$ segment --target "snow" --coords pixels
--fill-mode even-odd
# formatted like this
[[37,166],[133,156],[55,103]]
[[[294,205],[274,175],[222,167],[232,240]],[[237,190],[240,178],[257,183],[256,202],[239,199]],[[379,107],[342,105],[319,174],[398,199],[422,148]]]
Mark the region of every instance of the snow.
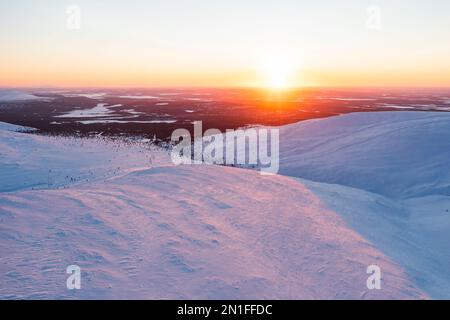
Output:
[[297,126],[293,125],[283,128],[280,134],[280,139],[283,143],[280,148],[281,174],[300,177],[321,182],[336,183],[353,187],[395,198],[408,198],[435,194],[450,195],[450,117],[450,113],[420,112],[384,112],[380,113],[358,113],[316,121],[308,121]]
[[212,102],[215,100],[211,99],[197,98],[187,98],[185,99],[189,101],[204,102]]
[[35,131],[36,129],[28,127],[15,125],[13,124],[8,123],[0,122],[0,132],[4,132],[11,131],[15,132],[22,131]]
[[156,96],[146,95],[122,95],[117,97],[120,97],[118,98],[131,99],[160,99],[160,98]]
[[0,89],[0,102],[21,101],[32,100],[47,99],[49,98],[44,98],[40,97],[24,92],[16,90],[4,89]]
[[140,112],[135,110],[136,109],[123,109],[122,112],[126,112],[133,115],[141,115],[145,114],[144,112]]
[[110,116],[110,115],[114,114],[114,111],[109,109],[112,108],[123,106],[120,104],[108,106],[106,103],[98,103],[95,107],[88,109],[74,110],[62,115],[55,116],[55,118],[86,118]]
[[450,123],[450,113],[436,112],[370,112],[349,114],[324,119],[310,120],[286,126],[280,128],[280,174],[328,183],[339,184],[364,190],[397,199],[403,199],[431,195],[450,195]]
[[107,94],[103,92],[100,92],[96,93],[63,93],[62,95],[65,97],[85,97],[91,99],[100,100],[104,99]]
[[450,299],[450,280],[448,268],[450,264],[450,254],[448,247],[450,240],[450,209],[450,196],[430,196],[423,198],[415,198],[404,201],[396,201],[383,196],[352,188],[336,185],[317,183],[306,180],[301,180],[310,190],[324,201],[330,209],[338,213],[354,231],[355,230],[371,243],[375,244],[380,250],[403,266],[416,284],[432,297],[442,299]]
[[[228,299],[271,298],[275,299],[320,298],[328,299],[393,298],[422,298],[427,296],[414,288],[402,269],[342,222],[339,216],[322,205],[321,200],[300,184],[288,178],[277,176],[262,179],[258,173],[248,170],[208,166],[182,167],[162,167],[134,172],[123,177],[62,190],[25,191],[0,195],[2,218],[1,249],[2,253],[0,298],[145,298]],[[384,269],[384,291],[369,291],[366,287],[366,267],[374,262]],[[70,264],[77,264],[83,269],[82,290],[75,292],[66,290],[64,269]]]
[[371,112],[351,114],[324,119],[306,121],[286,126],[280,127],[280,174],[298,178],[348,223],[355,230],[361,234],[379,249],[404,267],[417,284],[434,298],[450,298],[450,277],[447,268],[450,264],[450,254],[447,247],[450,242],[450,190],[450,114],[439,112]]
[[[272,299],[385,299],[450,298],[450,278],[446,269],[450,264],[450,254],[447,247],[450,240],[450,196],[448,192],[449,115],[445,113],[423,112],[380,112],[355,114],[302,122],[280,128],[281,175],[265,176],[254,170],[208,165],[175,166],[170,163],[168,152],[145,143],[119,140],[56,138],[14,132],[18,127],[0,123],[0,299],[79,298]],[[82,290],[66,290],[66,266],[77,264],[82,268]],[[374,264],[380,266],[382,273],[382,290],[368,290],[366,268]],[[72,181],[65,176],[82,177]]]
[[328,97],[320,97],[317,99],[323,100],[327,100],[344,101],[375,101],[378,99],[368,98],[346,98]]
[[76,121],[79,123],[86,124],[84,125],[92,124],[96,124],[103,123],[101,124],[116,123],[122,124],[127,123],[131,123],[150,124],[154,124],[161,123],[170,124],[175,123],[178,121],[173,119],[165,120],[125,120],[105,119],[101,119],[97,120],[90,120]]
[[101,179],[107,179],[118,174],[126,173],[131,168],[147,167],[156,163],[168,163],[169,154],[163,152],[155,153],[149,152],[156,148],[148,144],[136,142],[132,143],[120,140],[116,141],[109,141],[105,138],[100,137],[87,139],[77,138],[59,138],[26,134],[10,131],[22,129],[22,127],[0,123],[0,192],[10,192],[24,189],[57,188],[66,187],[73,184]]

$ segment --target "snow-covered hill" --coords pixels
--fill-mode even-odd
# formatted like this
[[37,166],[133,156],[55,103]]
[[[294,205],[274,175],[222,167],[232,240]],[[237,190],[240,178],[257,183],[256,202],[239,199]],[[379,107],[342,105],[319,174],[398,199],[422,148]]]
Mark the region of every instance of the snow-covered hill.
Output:
[[42,98],[22,91],[6,89],[0,89],[0,102],[21,101],[31,100],[35,100],[44,99]]
[[[1,297],[6,298],[249,298],[408,298],[426,297],[413,284],[400,266],[393,262],[346,225],[338,215],[323,205],[322,201],[301,184],[289,178],[278,176],[264,178],[255,171],[211,166],[176,167],[162,165],[144,168],[130,156],[130,150],[99,141],[62,140],[1,130],[2,152],[1,163],[2,189],[15,183],[14,192],[3,192],[0,196]],[[40,184],[41,190],[19,190],[29,177],[45,178],[49,167],[79,172],[105,164],[109,158],[128,164],[127,168],[107,178],[97,174],[93,180],[66,187]],[[375,262],[384,269],[384,291],[369,291],[366,286],[366,267]],[[83,269],[83,289],[75,292],[65,289],[65,267],[75,263]],[[163,151],[147,150],[142,157],[162,157]],[[16,171],[11,175],[11,163],[16,164]],[[18,178],[6,180],[5,175]],[[92,151],[91,143],[98,147]]]
[[[321,200],[302,185],[288,178],[278,176],[262,178],[259,174],[248,170],[209,166],[183,167],[164,167],[138,171],[120,178],[62,190],[26,191],[0,194],[2,227],[0,244],[2,255],[0,297],[5,298],[137,298],[276,299],[321,298],[330,299],[391,298],[416,298],[425,297],[415,287],[402,268],[347,226],[337,214],[326,207]],[[65,289],[65,268],[71,264],[77,264],[83,269],[82,289],[76,292]],[[383,290],[369,291],[366,286],[366,267],[372,264],[378,264],[383,270]]]
[[134,170],[164,163],[169,164],[170,155],[165,152],[151,152],[156,148],[146,141],[118,140],[114,141],[100,136],[88,139],[65,137],[51,137],[16,133],[17,130],[26,130],[27,128],[0,123],[0,192],[20,190],[24,189],[61,188],[76,184],[110,178]]
[[[257,171],[208,165],[172,166],[166,152],[140,144],[108,141],[100,138],[89,140],[51,138],[9,131],[15,127],[0,127],[0,298],[276,298],[370,299],[375,298],[450,298],[450,278],[445,269],[450,260],[447,248],[450,231],[447,196],[442,192],[447,172],[441,172],[440,185],[431,180],[446,164],[441,161],[446,151],[437,148],[447,142],[437,141],[434,147],[428,144],[432,137],[446,136],[448,115],[443,113],[368,113],[300,123],[281,128],[281,173],[290,168],[300,178],[305,167],[320,173],[324,181],[333,182],[346,176],[335,173],[347,172],[349,181],[361,183],[361,189],[315,182],[283,176],[262,176]],[[82,290],[66,290],[66,266],[78,264],[82,270]],[[374,264],[380,266],[383,275],[382,290],[368,290],[366,268]],[[396,187],[371,182],[381,181],[390,164],[399,179]],[[356,175],[357,159],[366,161],[361,166],[365,176]],[[334,171],[326,168],[334,156],[338,161]],[[406,136],[416,138],[414,152]],[[66,175],[84,177],[75,181],[65,179]],[[350,151],[347,169],[343,150]],[[411,158],[409,163],[398,161],[408,154]],[[422,140],[413,132],[422,132],[426,139]],[[288,147],[297,148],[297,157]],[[424,162],[430,169],[422,173]],[[398,192],[400,184],[408,192]],[[381,166],[374,166],[382,158]]]
[[373,112],[369,113],[357,113],[324,119],[307,121],[282,127],[280,131],[280,174],[304,178],[320,182],[333,183],[354,187],[395,198],[407,198],[431,195],[450,195],[450,113],[428,112]]
[[280,127],[280,174],[297,178],[325,202],[329,208],[340,214],[348,224],[396,261],[401,263],[418,284],[434,297],[450,297],[450,252],[446,249],[450,240],[450,113],[434,112],[370,112],[349,114],[323,119],[311,120]]
[[450,252],[447,247],[450,242],[450,196],[430,196],[399,201],[361,190],[334,184],[317,183],[302,179],[301,182],[318,197],[323,200],[327,207],[337,213],[353,229],[384,253],[403,266],[416,284],[433,298],[450,299],[450,274],[448,268],[450,264]]

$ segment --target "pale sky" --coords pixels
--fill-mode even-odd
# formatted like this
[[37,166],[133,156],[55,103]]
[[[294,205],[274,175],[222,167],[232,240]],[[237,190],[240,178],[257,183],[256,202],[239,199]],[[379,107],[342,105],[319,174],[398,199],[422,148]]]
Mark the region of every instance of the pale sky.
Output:
[[[288,86],[450,86],[450,0],[381,0],[375,1],[353,0],[226,0],[126,0],[15,0],[0,2],[0,86],[253,86],[264,85],[280,76]],[[80,29],[69,29],[67,7],[75,5],[81,9]]]

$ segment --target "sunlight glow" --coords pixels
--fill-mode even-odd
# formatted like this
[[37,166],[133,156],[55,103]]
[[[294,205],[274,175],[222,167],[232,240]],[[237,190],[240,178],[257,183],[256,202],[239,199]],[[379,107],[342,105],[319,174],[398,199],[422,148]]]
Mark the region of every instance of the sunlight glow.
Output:
[[296,66],[284,57],[271,57],[265,59],[261,65],[261,69],[263,73],[265,79],[265,86],[269,88],[276,89],[282,89],[288,87],[292,85],[292,78],[295,72]]

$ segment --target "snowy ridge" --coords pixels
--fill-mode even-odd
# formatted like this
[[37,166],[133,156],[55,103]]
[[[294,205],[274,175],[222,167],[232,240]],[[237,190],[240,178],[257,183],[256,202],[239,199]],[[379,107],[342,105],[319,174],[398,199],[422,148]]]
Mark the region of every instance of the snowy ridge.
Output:
[[[279,127],[279,174],[321,182],[349,186],[397,199],[404,199],[432,195],[450,195],[450,112],[359,112],[330,118],[309,120],[285,126]],[[249,144],[238,144],[239,152],[248,154]],[[234,150],[234,141],[227,141],[224,148]],[[243,130],[238,136],[245,139]],[[267,129],[264,127],[259,127],[254,130]],[[244,167],[256,167],[253,165],[244,165]],[[222,134],[219,139],[225,141]]]

